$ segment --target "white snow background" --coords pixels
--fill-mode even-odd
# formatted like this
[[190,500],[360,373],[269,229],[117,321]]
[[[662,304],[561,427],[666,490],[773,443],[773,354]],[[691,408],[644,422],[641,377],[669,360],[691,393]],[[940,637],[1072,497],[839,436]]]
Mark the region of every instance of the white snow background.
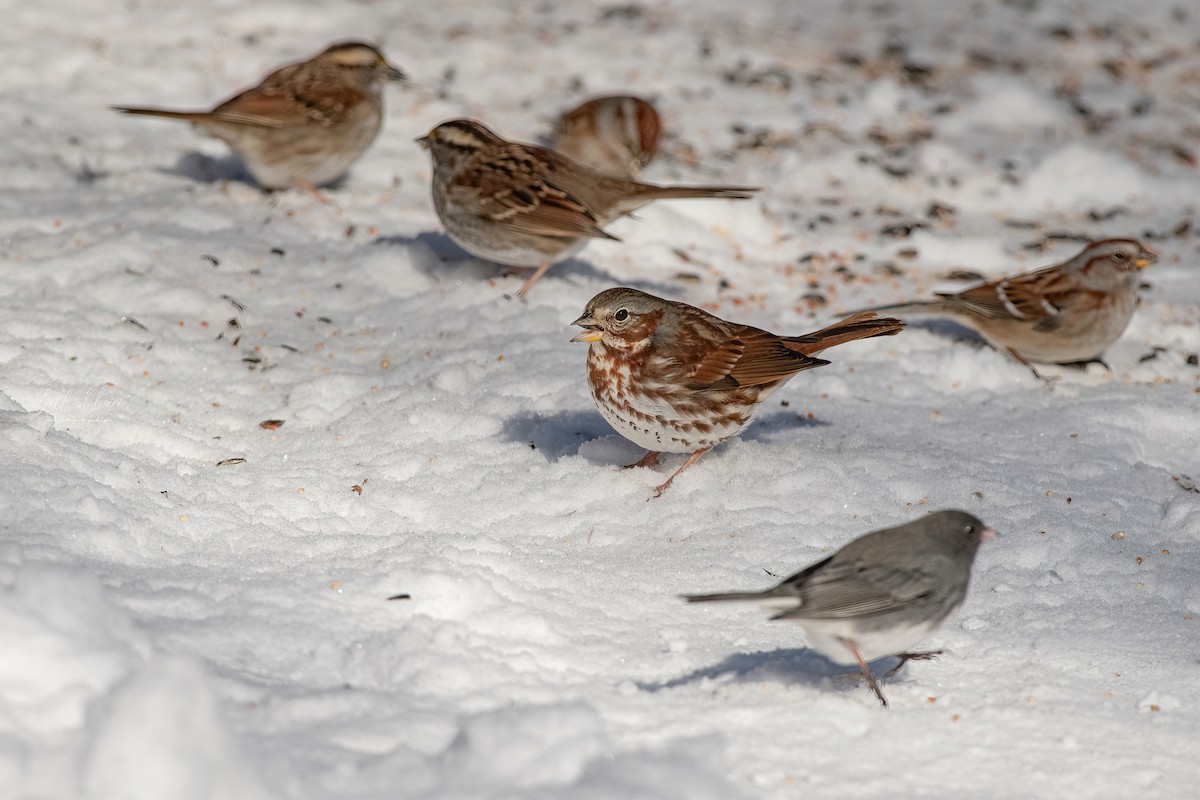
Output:
[[[9,5],[0,34],[0,238],[0,795],[17,798],[588,798],[1182,798],[1196,789],[1200,718],[1200,492],[1200,365],[1196,158],[1200,152],[1200,9],[1190,2],[629,2],[329,3],[48,0]],[[743,436],[706,455],[658,501],[647,498],[682,457],[653,470],[618,470],[641,455],[594,411],[570,323],[597,291],[629,284],[781,333],[807,333],[861,306],[927,295],[959,270],[991,276],[1065,260],[1091,238],[1139,236],[1160,254],[1131,327],[1107,354],[1113,372],[1049,368],[1053,389],[953,324],[934,322],[827,353],[834,364],[799,376],[773,397]],[[597,242],[549,272],[524,303],[506,298],[522,281],[466,255],[443,236],[428,197],[429,157],[411,141],[447,117],[475,115],[509,138],[543,138],[554,115],[597,92],[654,97],[670,136],[647,180],[762,185],[756,200],[660,203],[610,227],[624,242]],[[685,606],[679,593],[762,588],[861,534],[952,506],[974,512],[1002,534],[980,551],[966,605],[926,644],[946,650],[941,661],[910,665],[887,685],[888,711],[842,669],[805,650],[803,633],[751,606]],[[325,206],[301,192],[263,194],[220,145],[175,122],[120,117],[108,104],[209,107],[278,66],[351,36],[377,40],[418,86],[388,88],[386,131]]]

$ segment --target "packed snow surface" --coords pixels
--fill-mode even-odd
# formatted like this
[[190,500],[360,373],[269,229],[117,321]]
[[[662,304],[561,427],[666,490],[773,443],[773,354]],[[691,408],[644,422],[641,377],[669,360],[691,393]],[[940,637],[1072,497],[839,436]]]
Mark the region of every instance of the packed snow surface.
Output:
[[[1000,2],[358,2],[49,0],[11,5],[1,31],[0,290],[0,795],[18,798],[547,798],[1181,798],[1195,791],[1200,708],[1200,238],[1200,9],[1186,1]],[[930,320],[893,337],[847,344],[773,395],[749,430],[700,459],[660,500],[648,498],[682,456],[653,469],[618,470],[643,454],[606,425],[592,404],[571,322],[599,290],[627,284],[784,334],[812,331],[854,309],[906,298],[1067,259],[1092,238],[1135,236],[1159,253],[1132,324],[1099,366],[1046,369],[1052,389],[960,327]],[[597,241],[547,274],[524,302],[508,299],[523,279],[470,257],[445,238],[429,200],[430,160],[412,141],[446,118],[474,115],[511,139],[544,140],[557,113],[598,92],[638,93],[657,102],[669,137],[647,180],[763,186],[755,200],[662,202],[610,227],[623,242]],[[805,649],[804,632],[748,605],[685,606],[678,594],[766,587],[865,532],[956,506],[1001,532],[980,551],[965,607],[926,643],[946,652],[887,681],[888,711],[842,668]],[[220,143],[175,122],[117,116],[110,103],[207,108],[277,66],[354,36],[379,42],[414,84],[388,88],[385,133],[324,205],[307,193],[262,193]]]

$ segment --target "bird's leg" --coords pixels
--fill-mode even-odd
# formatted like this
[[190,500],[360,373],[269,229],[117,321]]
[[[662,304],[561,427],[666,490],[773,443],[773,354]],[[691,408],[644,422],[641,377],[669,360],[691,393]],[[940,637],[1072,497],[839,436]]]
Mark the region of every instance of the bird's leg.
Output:
[[295,179],[293,182],[296,188],[314,197],[319,202],[324,205],[332,205],[332,203],[315,185],[308,181],[303,179]]
[[885,680],[891,678],[909,661],[921,661],[936,660],[942,653],[941,649],[934,651],[929,651],[898,654],[899,662],[885,674]]
[[659,457],[660,453],[656,451],[648,451],[639,461],[623,466],[622,469],[628,469],[640,467],[650,467],[657,466],[659,462]]
[[656,487],[654,497],[660,497],[663,493],[671,484],[675,478],[692,465],[705,453],[712,448],[703,448],[692,454],[685,463],[662,484]]
[[519,299],[525,297],[532,287],[546,272],[553,263],[549,261],[546,261],[538,267],[517,292],[515,296]]
[[841,641],[846,645],[853,655],[860,666],[860,670],[863,676],[867,681],[871,689],[881,704],[883,708],[887,708],[888,704],[884,696],[878,683],[872,674],[866,662],[854,641],[850,639],[842,639]]
[[1040,374],[1030,361],[1029,361],[1018,352],[1012,348],[1006,348],[1006,352],[1013,358],[1026,367],[1032,372],[1033,376],[1041,381],[1049,387],[1053,387],[1053,382]]
[[1075,368],[1086,372],[1088,366],[1093,363],[1098,363],[1111,375],[1113,371],[1110,365],[1100,357],[1095,357],[1090,359],[1073,362],[1064,362],[1060,366]]

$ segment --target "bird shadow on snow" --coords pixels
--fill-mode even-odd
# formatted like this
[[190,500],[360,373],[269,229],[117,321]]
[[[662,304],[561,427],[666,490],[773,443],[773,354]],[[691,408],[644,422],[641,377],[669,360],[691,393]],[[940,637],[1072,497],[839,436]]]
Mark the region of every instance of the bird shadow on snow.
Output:
[[173,166],[160,168],[163,173],[185,177],[199,183],[212,184],[224,181],[238,182],[259,188],[257,183],[249,173],[240,159],[232,154],[216,157],[197,151],[182,154]]
[[925,330],[937,336],[948,339],[982,347],[990,347],[984,338],[974,331],[949,319],[939,318],[928,318],[919,320],[907,321],[906,328]]
[[[634,682],[642,691],[653,692],[684,686],[702,681],[727,677],[736,682],[760,682],[767,681],[784,685],[819,685],[831,681],[853,687],[861,677],[857,669],[833,662],[817,652],[807,648],[781,648],[776,650],[733,654],[713,665],[701,668],[679,677],[663,681]],[[878,676],[887,671],[874,665],[894,665],[895,658],[887,657],[871,663],[872,671]]]
[[[197,151],[181,154],[174,166],[159,168],[162,173],[185,177],[198,183],[213,184],[226,181],[240,183],[257,188],[268,194],[277,191],[260,186],[248,171],[241,159],[231,153],[216,157]],[[345,184],[346,176],[344,175],[333,181],[322,185],[321,190],[337,190]]]
[[607,423],[593,410],[582,411],[562,411],[549,414],[523,412],[507,419],[502,425],[502,433],[508,440],[525,444],[543,455],[547,461],[553,463],[564,457],[578,454],[582,443],[609,436],[612,432]]
[[[437,258],[416,265],[430,277],[444,277],[448,269],[462,270],[468,274],[481,280],[499,277],[510,271],[522,279],[528,276],[537,265],[531,265],[529,269],[507,267],[474,256],[457,245],[445,234],[433,231],[425,231],[413,236],[392,235],[377,237],[373,244],[395,247],[424,246]],[[617,283],[614,277],[585,261],[575,258],[569,258],[552,266],[542,281],[569,277]]]
[[[619,436],[615,436],[607,422],[594,409],[548,413],[522,412],[506,419],[501,430],[507,440],[524,444],[541,453],[551,464],[566,456],[580,455],[595,464],[623,465],[628,461],[638,459],[636,453],[644,453],[639,449],[624,453],[631,445]],[[788,412],[778,412],[755,421],[742,437],[751,440],[768,439],[781,430],[799,427],[822,427],[831,424],[820,420],[810,420]],[[589,442],[601,442],[583,453],[581,448]]]
[[798,428],[807,428],[828,427],[830,423],[817,418],[809,419],[794,412],[782,411],[777,411],[756,418],[754,422],[742,433],[740,438],[752,441],[764,441],[768,440],[781,431]]

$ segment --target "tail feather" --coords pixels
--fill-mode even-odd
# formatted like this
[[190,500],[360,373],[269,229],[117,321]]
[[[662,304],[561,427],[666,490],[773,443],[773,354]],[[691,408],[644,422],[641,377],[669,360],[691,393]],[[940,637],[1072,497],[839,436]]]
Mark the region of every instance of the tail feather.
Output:
[[696,595],[682,595],[682,599],[689,603],[719,601],[732,601],[751,602],[776,614],[772,618],[793,613],[799,608],[802,603],[794,588],[786,585],[782,585],[771,589],[760,592],[738,592]]
[[732,592],[730,593],[722,593],[698,595],[683,595],[681,596],[687,603],[717,601],[756,601],[764,599],[764,592]]
[[644,189],[638,193],[638,198],[645,202],[662,199],[723,198],[730,199],[749,199],[758,191],[760,187],[710,186],[667,186],[645,185]]
[[906,314],[915,314],[928,313],[935,314],[944,312],[944,302],[941,298],[936,300],[911,301],[867,308],[853,313],[880,312]]
[[202,121],[211,118],[211,112],[201,111],[181,111],[143,107],[110,106],[112,110],[128,114],[158,117],[182,120],[192,122]]
[[789,348],[805,355],[812,355],[835,346],[860,339],[894,335],[900,332],[906,326],[901,320],[893,318],[879,318],[874,311],[865,311],[853,315],[822,330],[802,336],[786,338]]

